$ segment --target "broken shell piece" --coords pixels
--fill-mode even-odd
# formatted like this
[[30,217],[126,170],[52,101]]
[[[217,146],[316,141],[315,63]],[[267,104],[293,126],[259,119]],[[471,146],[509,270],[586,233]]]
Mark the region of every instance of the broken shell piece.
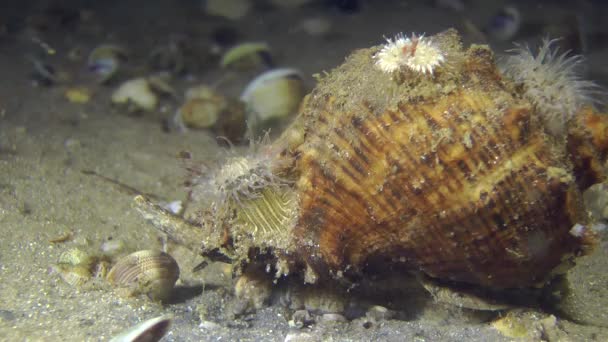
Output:
[[93,276],[92,269],[96,262],[96,258],[77,248],[73,248],[61,254],[57,264],[53,266],[53,270],[58,273],[63,280],[70,285],[75,286],[81,286],[88,282],[91,278]]
[[123,257],[113,266],[107,276],[108,281],[113,285],[118,288],[126,290],[125,294],[129,296],[135,296],[141,294],[146,294],[152,299],[161,301],[166,300],[170,296],[174,286],[179,277],[179,267],[176,261],[168,254],[160,251],[148,250],[142,250]]
[[227,19],[233,20],[237,20],[243,17],[250,11],[251,7],[251,1],[247,0],[205,0],[204,3],[204,9],[207,14],[217,16],[223,17]]
[[77,248],[74,248],[62,253],[59,258],[59,264],[80,265],[91,265],[95,262],[95,258],[82,250]]
[[272,284],[271,277],[260,270],[256,270],[256,272],[248,272],[240,276],[235,285],[235,293],[237,300],[237,306],[235,309],[235,314],[241,314],[253,310],[258,310],[262,308],[267,304],[272,292]]
[[266,43],[261,42],[250,42],[239,44],[231,48],[223,54],[220,64],[221,68],[232,68],[242,70],[253,69],[261,65],[269,67],[273,65],[269,47]]
[[135,78],[125,82],[117,89],[113,92],[111,99],[112,103],[114,104],[127,106],[127,110],[130,112],[145,111],[151,111],[156,108],[158,101],[157,95],[153,92],[147,79],[143,78]]
[[121,63],[127,58],[127,51],[120,46],[108,44],[104,44],[97,47],[91,52],[87,60],[87,68],[98,76],[98,83],[105,83],[115,75],[119,68]]
[[143,322],[119,334],[111,339],[110,342],[139,342],[144,341],[149,342],[160,341],[170,328],[171,322],[171,317],[167,316],[160,316]]
[[263,126],[268,126],[269,122],[283,119],[296,111],[305,94],[305,88],[302,80],[301,73],[297,70],[289,68],[282,68],[269,71],[260,75],[250,82],[240,97],[242,101],[246,103],[247,109],[251,111],[248,119],[257,123]]
[[91,268],[81,265],[60,264],[53,265],[53,270],[58,273],[61,278],[68,284],[72,286],[82,286],[90,280],[93,275],[90,269]]

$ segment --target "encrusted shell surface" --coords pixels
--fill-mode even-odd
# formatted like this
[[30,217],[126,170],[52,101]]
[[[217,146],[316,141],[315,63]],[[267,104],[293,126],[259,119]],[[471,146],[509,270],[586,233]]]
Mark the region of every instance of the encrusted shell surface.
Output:
[[[432,36],[433,43],[447,58],[431,75],[407,69],[391,75],[378,70],[373,59],[379,48],[356,50],[345,63],[328,74],[305,99],[295,123],[276,141],[243,158],[243,167],[223,180],[196,179],[193,193],[211,194],[212,205],[199,214],[204,223],[195,236],[202,238],[203,254],[211,257],[222,253],[242,265],[258,260],[275,265],[277,276],[299,272],[308,283],[330,278],[355,282],[366,275],[407,270],[419,270],[433,278],[494,288],[516,288],[538,285],[551,276],[567,260],[593,246],[596,237],[589,229],[574,235],[570,233],[574,224],[589,224],[582,202],[581,191],[605,178],[606,118],[585,107],[567,126],[567,132],[560,136],[549,134],[539,109],[523,94],[521,88],[497,69],[491,49],[476,44],[465,50],[455,30]],[[172,234],[182,241],[185,231]],[[170,226],[160,228],[172,235]]]
[[179,267],[175,259],[168,254],[160,251],[150,250],[141,250],[128,255],[122,258],[112,267],[107,276],[108,281],[117,288],[127,289],[129,295],[147,294],[151,298],[155,300],[164,300],[168,298],[175,284],[179,277]]
[[477,45],[463,51],[453,31],[435,37],[437,43],[449,58],[447,66],[434,77],[407,75],[397,81],[369,70],[372,66],[370,49],[356,52],[315,89],[299,118],[305,121],[305,141],[293,154],[298,158],[295,165],[298,175],[296,190],[299,196],[299,218],[291,233],[297,237],[298,252],[317,273],[357,274],[382,269],[387,264],[421,270],[432,277],[499,288],[529,286],[540,282],[568,256],[581,252],[592,237],[574,237],[568,232],[576,222],[586,222],[577,175],[567,152],[566,140],[547,135],[536,110],[527,100],[521,98],[512,84],[503,78],[496,68],[491,50]]

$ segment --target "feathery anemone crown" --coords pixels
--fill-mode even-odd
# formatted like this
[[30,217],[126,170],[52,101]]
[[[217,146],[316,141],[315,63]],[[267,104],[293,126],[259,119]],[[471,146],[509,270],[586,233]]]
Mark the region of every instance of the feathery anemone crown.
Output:
[[596,97],[600,89],[594,82],[583,79],[581,69],[584,58],[579,55],[569,55],[570,51],[559,53],[559,48],[553,46],[557,39],[544,39],[535,56],[527,45],[519,46],[515,49],[509,51],[514,53],[506,59],[504,67],[505,74],[518,83],[524,85],[524,94],[534,105],[542,116],[551,133],[559,133],[582,106],[599,102]]
[[386,38],[387,42],[382,48],[374,57],[376,66],[384,72],[389,73],[401,70],[408,67],[412,71],[424,74],[433,74],[435,68],[444,62],[445,58],[441,50],[423,35],[419,36],[412,34],[411,38],[400,33],[392,39]]

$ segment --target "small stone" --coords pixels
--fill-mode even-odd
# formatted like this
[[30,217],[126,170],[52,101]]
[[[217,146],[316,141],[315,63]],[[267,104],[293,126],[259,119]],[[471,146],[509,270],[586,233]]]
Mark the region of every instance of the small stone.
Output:
[[370,309],[366,312],[366,316],[370,321],[374,322],[377,322],[390,319],[394,316],[394,312],[382,306],[376,305],[369,308]]
[[310,314],[307,310],[298,310],[293,313],[292,318],[289,322],[290,327],[294,327],[300,329],[313,323],[313,320]]
[[298,332],[296,333],[290,333],[286,335],[284,342],[307,342],[318,341],[318,339],[317,339],[310,334],[308,333],[304,333]]
[[9,310],[0,309],[0,322],[7,322],[15,320],[15,316],[13,312]]
[[343,315],[335,313],[328,313],[321,315],[321,316],[319,320],[320,323],[345,323],[348,321],[347,320]]
[[209,331],[217,330],[221,328],[221,325],[215,322],[204,320],[206,321],[202,321],[199,325],[199,328]]

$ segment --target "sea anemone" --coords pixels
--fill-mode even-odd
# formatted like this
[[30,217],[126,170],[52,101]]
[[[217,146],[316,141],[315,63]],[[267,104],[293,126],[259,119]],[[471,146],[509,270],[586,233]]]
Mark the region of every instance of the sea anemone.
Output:
[[544,39],[535,56],[527,45],[518,45],[516,49],[510,50],[513,54],[507,57],[504,66],[504,73],[516,82],[522,84],[524,88],[525,95],[536,107],[542,116],[550,133],[557,134],[562,132],[569,121],[583,105],[592,105],[599,102],[596,96],[600,89],[595,83],[582,78],[582,66],[584,59],[581,55],[570,55],[570,50],[559,54],[559,48],[553,46],[557,39]]
[[424,74],[428,73],[433,74],[435,68],[444,62],[445,58],[442,52],[430,40],[425,39],[424,35],[418,36],[414,33],[410,38],[400,33],[392,39],[386,38],[387,42],[382,48],[374,57],[376,61],[375,65],[384,72],[389,73],[401,70],[405,67],[413,71]]
[[238,153],[232,145],[223,155],[219,164],[214,166],[203,167],[201,171],[192,181],[191,200],[209,203],[210,212],[215,219],[213,224],[222,224],[232,219],[232,209],[242,207],[244,202],[260,197],[265,189],[276,189],[292,184],[287,180],[281,177],[276,170],[281,168],[281,160],[276,158],[276,149],[270,144],[270,140],[267,134],[258,140],[251,140],[250,145],[245,153]]

